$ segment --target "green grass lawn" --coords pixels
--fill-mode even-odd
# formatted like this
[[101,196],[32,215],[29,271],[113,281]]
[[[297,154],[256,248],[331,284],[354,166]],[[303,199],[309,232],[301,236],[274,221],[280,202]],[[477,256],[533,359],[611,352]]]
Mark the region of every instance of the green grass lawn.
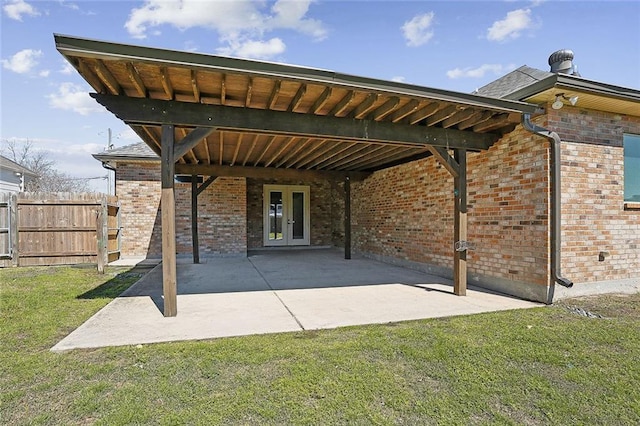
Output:
[[[545,424],[640,425],[640,295],[585,298],[550,307],[469,316],[327,330],[211,340],[52,353],[48,349],[141,276],[136,270],[110,268],[104,276],[87,267],[44,267],[0,270],[0,424],[357,424]],[[575,306],[605,318],[590,318],[576,314]]]

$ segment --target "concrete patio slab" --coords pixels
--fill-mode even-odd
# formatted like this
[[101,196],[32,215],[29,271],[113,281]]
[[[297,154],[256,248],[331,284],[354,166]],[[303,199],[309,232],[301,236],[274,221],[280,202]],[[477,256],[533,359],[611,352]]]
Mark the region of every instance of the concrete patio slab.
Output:
[[246,258],[213,258],[196,265],[180,261],[178,265],[178,316],[166,319],[162,314],[162,269],[159,265],[52,348],[52,351],[187,340],[197,340],[246,335],[285,332],[391,322],[541,306],[540,304],[470,287],[465,297],[453,296],[451,280],[363,258],[343,259],[341,250],[320,250],[259,252]]

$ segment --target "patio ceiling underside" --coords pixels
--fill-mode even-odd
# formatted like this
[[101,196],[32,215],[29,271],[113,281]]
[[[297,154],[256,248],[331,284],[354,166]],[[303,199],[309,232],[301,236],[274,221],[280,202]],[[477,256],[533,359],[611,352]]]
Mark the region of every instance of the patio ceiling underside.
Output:
[[175,141],[181,141],[196,128],[210,128],[176,160],[178,166],[209,165],[227,167],[235,166],[308,170],[369,172],[430,155],[436,147],[447,149],[461,148],[474,151],[487,149],[503,134],[510,131],[519,123],[522,112],[534,108],[529,104],[501,101],[402,84],[389,86],[387,82],[340,75],[326,71],[212,56],[99,42],[56,36],[57,48],[93,88],[96,100],[128,124],[148,146],[160,155],[163,124],[174,125]]

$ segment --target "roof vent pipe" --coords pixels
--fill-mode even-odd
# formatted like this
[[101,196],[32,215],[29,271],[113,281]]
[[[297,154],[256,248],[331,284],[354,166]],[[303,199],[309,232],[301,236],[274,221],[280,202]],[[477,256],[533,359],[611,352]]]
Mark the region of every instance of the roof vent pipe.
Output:
[[578,72],[577,65],[573,64],[574,54],[572,50],[567,49],[563,49],[555,52],[550,55],[548,62],[551,68],[549,72],[556,73],[561,73],[570,75],[581,76]]

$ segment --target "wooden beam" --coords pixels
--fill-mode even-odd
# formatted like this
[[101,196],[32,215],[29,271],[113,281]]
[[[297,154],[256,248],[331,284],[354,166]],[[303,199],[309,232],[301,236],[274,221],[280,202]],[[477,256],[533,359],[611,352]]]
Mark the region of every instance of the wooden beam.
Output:
[[287,142],[281,144],[281,146],[273,156],[265,163],[264,167],[268,167],[286,150],[292,143],[298,139],[299,138],[293,137],[289,137]]
[[110,91],[114,95],[118,95],[122,93],[122,88],[112,74],[107,68],[101,60],[96,60],[95,71],[99,78]]
[[175,160],[182,158],[186,153],[192,149],[197,145],[205,138],[217,129],[210,127],[199,127],[194,129],[177,144],[174,145],[173,152],[173,156]]
[[445,168],[454,178],[460,176],[460,167],[458,163],[449,154],[446,149],[447,148],[430,146],[428,148],[431,153]]
[[454,153],[454,158],[459,165],[459,176],[454,178],[454,193],[455,197],[454,212],[454,267],[453,271],[454,281],[454,294],[465,297],[467,288],[467,249],[456,249],[456,245],[466,243],[467,239],[467,187],[466,164],[466,151],[463,149],[456,149]]
[[459,111],[459,107],[455,105],[451,105],[440,110],[436,113],[426,119],[426,125],[430,126],[434,125],[454,115]]
[[253,138],[251,146],[247,152],[243,161],[242,166],[245,166],[249,159],[251,155],[257,144],[258,138],[259,140],[259,135],[257,134],[255,134]]
[[465,110],[459,111],[452,116],[442,121],[441,126],[445,128],[451,127],[471,117],[475,116],[478,112],[470,108]]
[[200,264],[199,251],[198,221],[198,205],[197,201],[198,195],[198,175],[193,174],[191,181],[191,220],[192,240],[192,244],[193,264]]
[[331,109],[327,115],[328,117],[336,116],[342,113],[350,105],[353,100],[355,96],[355,91],[351,90]]
[[392,114],[391,119],[392,122],[395,123],[399,121],[418,110],[420,102],[416,100],[411,100]]
[[351,192],[350,177],[346,175],[344,182],[345,196],[344,229],[345,235],[344,239],[345,259],[351,259]]
[[209,176],[207,180],[202,183],[197,189],[197,195],[199,195],[209,187],[218,177],[219,176]]
[[226,75],[224,74],[223,73],[221,81],[220,100],[221,105],[225,105],[226,101]]
[[437,102],[434,102],[414,112],[407,117],[408,123],[412,125],[417,123],[430,116],[437,112],[440,106]]
[[487,134],[425,126],[344,118],[244,108],[237,108],[191,103],[95,94],[90,95],[121,119],[130,125],[141,124],[172,124],[190,127],[216,127],[237,131],[244,131],[314,137],[340,140],[375,141],[390,143],[396,142],[424,146],[429,145],[476,150],[488,149],[500,136],[493,134]]
[[252,94],[253,83],[253,79],[251,76],[249,79],[249,82],[247,86],[247,92],[245,98],[245,107],[249,107],[251,102]]
[[131,62],[126,62],[126,66],[130,80],[136,89],[140,97],[147,97],[147,90],[139,74]]
[[269,139],[269,140],[266,147],[262,152],[256,161],[255,160],[254,166],[257,166],[262,159],[265,155],[268,150],[270,149],[274,142],[276,138],[276,136],[271,136]]
[[80,73],[89,84],[99,93],[107,93],[107,88],[100,79],[95,73],[87,64],[84,60],[79,62],[78,69]]
[[366,99],[358,105],[355,108],[349,115],[349,117],[360,119],[364,117],[368,113],[369,113],[378,99],[379,95],[373,93],[368,95]]
[[195,70],[191,70],[191,83],[193,94],[195,101],[199,103],[201,100],[201,95],[197,81],[197,71]]
[[175,209],[174,176],[175,176],[174,139],[174,126],[170,124],[162,125],[161,150],[161,213],[162,247],[163,290],[164,302],[164,317],[173,317],[177,315],[177,289],[176,254]]
[[192,175],[194,174],[208,176],[261,178],[268,179],[331,180],[342,180],[346,175],[350,176],[352,180],[363,180],[371,174],[364,172],[345,172],[333,171],[311,170],[305,170],[282,168],[275,168],[255,167],[207,165],[203,164],[196,165],[192,164],[175,164],[175,172],[179,174]]
[[275,105],[277,101],[281,87],[281,80],[277,80],[271,93],[270,96],[269,100],[267,104],[267,109],[272,110]]
[[173,100],[174,98],[174,90],[170,80],[167,67],[162,66],[161,68],[160,66],[161,83],[164,91],[169,100]]
[[230,165],[231,166],[235,165],[239,152],[240,148],[242,144],[242,139],[243,135],[244,134],[240,133],[238,134],[238,138],[236,142],[236,148],[233,155]]
[[307,87],[307,85],[303,83],[298,90],[287,110],[289,112],[293,112],[297,109],[306,93]]
[[399,98],[394,96],[387,100],[384,104],[377,108],[371,113],[369,118],[376,121],[382,120],[384,118],[393,111],[394,107],[395,109],[399,103]]
[[310,111],[311,112],[315,114],[317,114],[321,108],[325,105],[330,96],[332,92],[332,88],[330,87],[326,87],[322,94],[316,100]]

